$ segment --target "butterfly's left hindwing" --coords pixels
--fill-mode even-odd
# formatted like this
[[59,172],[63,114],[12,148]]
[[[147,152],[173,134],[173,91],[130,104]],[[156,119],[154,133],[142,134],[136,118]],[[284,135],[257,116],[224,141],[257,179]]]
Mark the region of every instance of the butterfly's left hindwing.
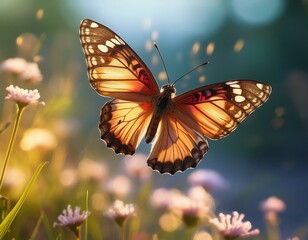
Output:
[[143,62],[124,40],[108,28],[98,23],[88,19],[84,19],[80,25],[80,39],[86,59],[88,70],[88,77],[93,88],[100,94],[109,97],[130,101],[151,101],[152,96],[159,93],[159,88],[154,78],[151,73]]
[[191,128],[205,136],[212,139],[218,139],[226,136],[236,129],[237,125],[255,110],[268,100],[271,91],[271,87],[263,83],[250,80],[240,80],[238,81],[230,81],[206,86],[192,90],[174,98],[175,106],[176,104],[175,113],[178,118]]

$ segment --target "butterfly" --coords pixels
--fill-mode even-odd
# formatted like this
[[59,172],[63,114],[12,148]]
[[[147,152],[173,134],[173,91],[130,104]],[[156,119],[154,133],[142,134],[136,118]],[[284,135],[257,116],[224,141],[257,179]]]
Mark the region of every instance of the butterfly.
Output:
[[249,115],[256,109],[266,102],[271,92],[271,86],[263,83],[251,80],[233,80],[200,87],[176,96],[174,83],[168,83],[160,89],[152,73],[142,60],[126,42],[109,28],[89,19],[84,19],[80,25],[80,39],[88,68],[87,72],[91,85],[98,94],[111,98],[101,109],[99,127],[102,140],[118,154],[132,155],[144,137],[146,143],[153,142],[151,151],[148,158],[147,163],[152,169],[164,173],[174,174],[179,171],[184,171],[189,168],[194,168],[201,161],[208,150],[207,138],[212,139],[219,139],[228,135]]

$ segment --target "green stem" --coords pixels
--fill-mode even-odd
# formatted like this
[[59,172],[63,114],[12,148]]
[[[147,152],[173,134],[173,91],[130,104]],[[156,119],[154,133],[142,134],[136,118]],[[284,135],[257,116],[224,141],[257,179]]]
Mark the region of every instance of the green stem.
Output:
[[12,132],[9,144],[5,157],[1,174],[0,183],[0,190],[1,190],[3,182],[3,180],[7,164],[11,154],[12,149],[14,144],[17,131],[20,121],[21,117],[24,107],[21,106],[17,104],[16,103],[17,107],[17,112],[16,117],[13,128],[13,132]]
[[[85,224],[85,240],[88,240],[88,217],[86,217]],[[89,209],[89,201],[88,203],[89,199],[89,193],[87,189],[86,194],[86,212],[88,215]]]
[[120,236],[120,240],[125,240],[125,229],[124,224],[120,225],[119,226]]

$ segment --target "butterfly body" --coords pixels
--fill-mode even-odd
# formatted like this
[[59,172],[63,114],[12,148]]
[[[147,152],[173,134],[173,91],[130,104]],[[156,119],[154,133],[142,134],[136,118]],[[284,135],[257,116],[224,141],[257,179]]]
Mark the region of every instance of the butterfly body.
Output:
[[153,139],[154,138],[157,131],[157,129],[162,117],[170,112],[175,107],[173,103],[172,104],[172,99],[174,96],[176,91],[173,85],[171,84],[167,84],[163,86],[159,95],[155,96],[152,103],[154,107],[153,111],[153,115],[150,122],[146,132],[145,137],[146,143],[150,143]]
[[88,76],[91,84],[95,91],[101,95],[112,98],[102,107],[99,126],[102,140],[117,153],[133,155],[140,142],[144,137],[146,143],[152,142],[152,148],[147,163],[153,169],[163,173],[173,174],[179,171],[184,171],[189,168],[194,168],[202,159],[208,150],[208,143],[206,138],[219,139],[228,135],[248,116],[268,99],[272,88],[266,84],[252,80],[233,80],[200,87],[175,96],[175,88],[173,83],[166,84],[160,89],[151,72],[146,65],[126,42],[110,29],[89,19],[81,21],[80,30],[80,37],[88,68]]

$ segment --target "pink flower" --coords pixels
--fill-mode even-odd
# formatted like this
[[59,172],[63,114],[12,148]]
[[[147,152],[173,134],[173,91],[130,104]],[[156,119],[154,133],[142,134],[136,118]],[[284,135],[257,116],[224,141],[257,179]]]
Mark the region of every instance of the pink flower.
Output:
[[210,221],[209,222],[213,224],[223,235],[229,239],[244,238],[250,237],[253,236],[257,235],[261,232],[257,229],[251,230],[252,226],[250,222],[249,221],[243,222],[244,216],[244,214],[239,214],[238,212],[234,211],[232,216],[229,214],[226,215],[222,213],[219,214],[219,220],[218,218],[210,219]]
[[109,218],[114,219],[117,224],[121,226],[122,226],[125,220],[130,217],[134,215],[135,215],[135,208],[133,204],[125,204],[123,201],[117,200],[113,203],[113,206],[108,209],[106,213],[106,214]]
[[171,189],[159,188],[154,190],[150,198],[150,202],[153,207],[164,210],[170,210],[170,208],[172,208],[174,202],[176,202],[179,197],[183,194],[179,191],[175,189]]
[[121,198],[122,198],[128,195],[132,190],[132,186],[131,182],[129,178],[123,175],[118,175],[113,178],[109,180],[105,186],[105,190],[109,193],[116,197]]
[[205,217],[211,210],[214,205],[214,201],[212,197],[201,187],[196,187],[190,189],[186,195],[179,191],[180,190],[173,189],[157,188],[152,194],[150,198],[150,203],[156,208],[161,209],[165,211],[171,211],[180,214],[184,223],[188,226],[195,226],[199,220]]
[[173,199],[175,200],[172,206],[172,209],[177,210],[181,213],[182,219],[184,223],[188,226],[196,226],[201,218],[203,218],[209,210],[210,209],[201,202],[197,201],[196,201],[184,195],[180,195],[177,199]]
[[78,169],[79,174],[82,179],[88,180],[96,182],[100,182],[104,179],[105,179],[108,173],[108,170],[104,163],[85,158],[86,159],[82,159],[79,164]]
[[20,77],[23,81],[33,83],[38,83],[42,81],[43,77],[37,63],[27,63],[25,70],[21,73]]
[[208,211],[212,210],[215,206],[215,202],[213,197],[202,187],[200,186],[195,186],[197,187],[192,187],[188,190],[187,195],[189,198],[205,206]]
[[272,212],[279,213],[285,210],[286,209],[286,205],[285,204],[282,200],[276,197],[272,196],[261,202],[260,207],[261,210],[266,213]]
[[73,211],[70,204],[66,207],[68,208],[63,210],[62,215],[61,213],[58,217],[58,222],[54,222],[53,226],[56,227],[56,226],[67,227],[74,232],[78,239],[80,239],[80,229],[81,225],[86,219],[90,214],[90,212],[83,211],[81,215],[80,212],[80,207],[75,207],[75,210]]
[[24,71],[25,71],[27,65],[27,61],[25,59],[21,58],[11,58],[2,62],[2,63],[0,66],[0,71],[9,74],[16,74],[16,75],[20,74]]
[[210,191],[214,189],[222,189],[226,187],[227,185],[227,183],[225,179],[217,172],[213,170],[205,170],[201,169],[195,171],[189,175],[188,180],[189,183],[194,186],[201,186],[207,190],[208,191]]
[[17,75],[21,78],[20,79],[24,81],[33,83],[37,83],[42,81],[43,77],[37,63],[33,62],[27,62],[25,59],[21,58],[11,58],[6,60],[0,65],[0,71],[9,74]]
[[69,226],[67,227],[74,226],[80,226],[86,219],[90,214],[90,212],[83,211],[81,215],[80,212],[80,207],[75,207],[75,210],[73,211],[70,204],[66,207],[68,208],[63,210],[62,215],[61,213],[58,217],[58,222],[56,222],[52,225],[55,227],[56,226]]
[[16,86],[11,85],[5,89],[8,91],[8,96],[7,94],[6,99],[10,99],[16,102],[19,106],[23,107],[36,103],[40,103],[44,105],[44,104],[45,103],[37,101],[40,99],[40,94],[37,89],[33,90],[29,90],[20,88]]

